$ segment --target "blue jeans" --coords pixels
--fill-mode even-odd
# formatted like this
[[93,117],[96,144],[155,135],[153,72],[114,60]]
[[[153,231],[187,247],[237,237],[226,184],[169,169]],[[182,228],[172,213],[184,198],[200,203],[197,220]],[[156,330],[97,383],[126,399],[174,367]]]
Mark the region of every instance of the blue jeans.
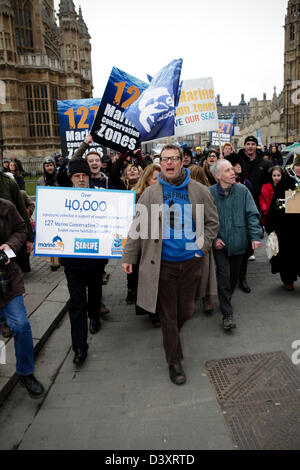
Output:
[[22,294],[11,300],[4,308],[0,308],[0,317],[4,319],[8,326],[12,329],[15,343],[16,367],[16,371],[18,374],[23,376],[32,374],[34,369],[33,342],[31,328],[26,312],[26,311]]

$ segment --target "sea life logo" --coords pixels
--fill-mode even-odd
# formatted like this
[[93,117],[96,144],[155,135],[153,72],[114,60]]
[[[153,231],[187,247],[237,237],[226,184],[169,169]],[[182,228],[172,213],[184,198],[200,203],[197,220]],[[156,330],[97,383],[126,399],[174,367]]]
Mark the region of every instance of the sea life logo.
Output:
[[64,252],[64,244],[62,239],[58,236],[57,236],[53,238],[52,242],[46,243],[39,242],[37,247],[43,250],[48,250],[59,251]]
[[100,242],[99,244],[99,239],[75,239],[74,244],[74,253],[83,254],[98,254],[99,252],[99,248]]
[[122,238],[119,234],[115,234],[111,250],[112,254],[123,254],[124,249],[126,242],[127,239]]

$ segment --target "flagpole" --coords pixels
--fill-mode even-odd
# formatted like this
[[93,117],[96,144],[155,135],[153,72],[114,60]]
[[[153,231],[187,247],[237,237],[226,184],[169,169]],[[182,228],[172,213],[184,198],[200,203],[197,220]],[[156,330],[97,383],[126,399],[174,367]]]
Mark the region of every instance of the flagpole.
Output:
[[220,129],[218,131],[218,135],[219,143],[220,157],[222,154],[222,147],[220,133]]

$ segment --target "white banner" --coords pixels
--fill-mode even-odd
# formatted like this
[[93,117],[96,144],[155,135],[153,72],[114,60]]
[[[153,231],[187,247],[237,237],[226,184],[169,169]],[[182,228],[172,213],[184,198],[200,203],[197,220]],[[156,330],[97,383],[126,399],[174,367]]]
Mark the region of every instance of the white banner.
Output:
[[175,124],[175,136],[180,137],[197,133],[212,131],[218,130],[219,126],[218,121],[217,107],[215,99],[214,87],[212,78],[201,78],[199,79],[187,80],[183,82],[180,98],[176,111]]
[[36,233],[34,251],[34,256],[85,258],[121,258],[135,210],[135,192],[127,191],[88,189],[37,187],[36,208],[36,220],[35,224]]

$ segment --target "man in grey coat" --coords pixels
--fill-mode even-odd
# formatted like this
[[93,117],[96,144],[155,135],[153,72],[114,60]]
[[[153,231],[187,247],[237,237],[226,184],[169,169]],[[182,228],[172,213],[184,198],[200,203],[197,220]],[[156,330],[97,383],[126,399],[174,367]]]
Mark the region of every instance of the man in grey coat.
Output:
[[202,269],[203,255],[208,252],[218,232],[219,225],[217,211],[207,188],[190,178],[190,172],[183,168],[183,150],[174,145],[166,145],[162,150],[160,157],[161,171],[158,183],[148,188],[142,195],[137,206],[135,218],[130,229],[123,256],[123,269],[126,274],[132,273],[132,265],[137,263],[140,257],[137,304],[146,310],[154,313],[157,307],[161,322],[164,347],[171,381],[177,385],[185,383],[186,379],[181,363],[183,356],[179,333],[185,321],[193,316],[195,309],[195,300]]
[[230,330],[236,327],[233,315],[231,300],[232,295],[238,280],[242,260],[250,239],[253,250],[256,250],[261,244],[260,240],[262,232],[260,224],[260,216],[252,196],[250,192],[245,185],[235,182],[235,174],[232,166],[230,162],[224,159],[216,162],[211,171],[219,183],[209,188],[218,211],[220,226],[218,236],[213,245],[214,256],[217,268],[218,293],[221,311],[223,315],[223,329]]

